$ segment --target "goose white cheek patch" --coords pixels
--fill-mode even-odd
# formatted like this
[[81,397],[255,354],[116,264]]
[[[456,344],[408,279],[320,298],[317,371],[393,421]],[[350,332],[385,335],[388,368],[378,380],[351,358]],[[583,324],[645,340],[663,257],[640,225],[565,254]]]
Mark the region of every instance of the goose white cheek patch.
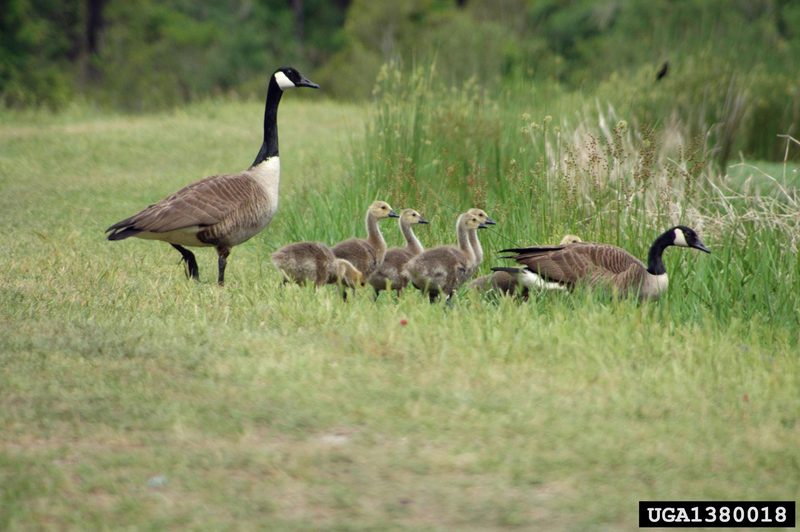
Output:
[[686,240],[684,232],[679,228],[675,230],[674,245],[684,247],[688,247],[688,244]]
[[295,85],[283,72],[279,71],[274,74],[275,80],[279,87],[284,90],[291,88],[295,88]]

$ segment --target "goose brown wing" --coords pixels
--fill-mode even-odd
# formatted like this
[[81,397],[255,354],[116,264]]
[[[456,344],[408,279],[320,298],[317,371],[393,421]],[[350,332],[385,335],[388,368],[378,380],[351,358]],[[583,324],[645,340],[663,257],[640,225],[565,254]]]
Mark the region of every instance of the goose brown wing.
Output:
[[195,226],[211,226],[224,220],[238,209],[244,203],[263,193],[258,183],[246,175],[234,174],[209,177],[184,187],[166,198],[148,207],[137,214],[111,226],[107,231],[133,230],[160,233]]
[[622,274],[626,276],[633,275],[645,268],[641,262],[626,251],[616,246],[600,244],[577,243],[564,246],[545,248],[530,248],[518,249],[514,259],[546,279],[567,284],[575,284],[580,281],[596,282],[604,280],[610,280]]

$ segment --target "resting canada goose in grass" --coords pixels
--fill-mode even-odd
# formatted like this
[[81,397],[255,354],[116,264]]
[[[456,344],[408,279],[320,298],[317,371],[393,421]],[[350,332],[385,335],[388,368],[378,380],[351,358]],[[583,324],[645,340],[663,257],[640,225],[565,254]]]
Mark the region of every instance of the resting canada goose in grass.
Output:
[[263,143],[252,165],[245,171],[235,174],[211,176],[191,184],[136,214],[107,228],[108,240],[121,240],[132,236],[168,242],[180,252],[190,278],[199,279],[199,271],[194,254],[183,246],[215,247],[218,253],[218,284],[223,285],[227,258],[232,247],[248,240],[267,226],[278,208],[279,179],[280,170],[278,145],[277,110],[284,90],[297,87],[318,88],[318,85],[305,78],[293,67],[276,69],[269,82],[265,106]]
[[[546,290],[564,290],[564,286],[558,283],[544,281],[541,277],[526,268],[512,267],[492,267],[492,274],[482,276],[472,282],[470,286],[481,291],[493,291],[507,295],[516,295],[527,301],[531,289]],[[579,237],[567,234],[562,239],[559,245],[566,245],[583,241]]]
[[517,254],[511,257],[531,271],[542,277],[546,281],[560,283],[569,289],[579,283],[586,283],[590,285],[605,285],[621,295],[635,294],[641,299],[656,299],[667,289],[668,279],[662,258],[663,251],[670,246],[689,247],[710,253],[694,230],[685,226],[676,226],[666,231],[656,238],[649,250],[647,266],[623,249],[609,244],[585,243],[576,243],[562,246],[519,248],[508,249],[500,251]]
[[399,219],[399,226],[406,242],[406,246],[388,249],[380,266],[369,277],[369,283],[375,290],[376,294],[383,290],[389,289],[389,286],[398,293],[404,289],[408,282],[407,278],[402,275],[402,271],[405,265],[410,259],[424,251],[423,247],[413,231],[412,225],[429,223],[415,209],[406,209],[401,212]]
[[339,243],[331,248],[335,256],[349,261],[368,278],[383,261],[387,247],[386,243],[378,225],[379,219],[392,218],[397,218],[398,214],[386,202],[378,200],[373,202],[367,210],[366,219],[366,225],[368,237],[364,239],[352,238]]
[[[274,252],[271,256],[272,262],[284,277],[284,283],[293,282],[302,286],[307,282],[313,282],[317,287],[327,284],[336,284],[354,289],[365,284],[364,275],[347,260],[335,257],[332,251],[327,245],[317,242],[300,242],[287,245]],[[346,292],[342,294],[346,297]]]
[[470,233],[486,227],[474,214],[464,213],[458,217],[456,227],[458,246],[439,246],[426,251],[414,257],[405,265],[404,274],[417,289],[428,293],[431,302],[435,301],[441,292],[446,294],[448,301],[456,289],[468,279],[476,265],[476,259],[470,241]]

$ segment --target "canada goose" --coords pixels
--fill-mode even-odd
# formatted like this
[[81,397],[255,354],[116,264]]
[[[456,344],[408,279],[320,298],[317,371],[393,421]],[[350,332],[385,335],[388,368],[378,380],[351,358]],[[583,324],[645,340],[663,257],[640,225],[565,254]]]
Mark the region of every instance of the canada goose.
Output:
[[[530,289],[549,290],[564,290],[564,286],[558,283],[544,281],[541,277],[526,268],[512,267],[492,267],[493,274],[481,276],[470,283],[470,287],[483,291],[495,291],[502,294],[511,295],[517,295],[524,300],[528,299]],[[568,234],[563,237],[559,245],[566,245],[583,241],[580,237]]]
[[383,261],[368,279],[370,284],[375,290],[376,294],[383,290],[387,290],[389,286],[398,293],[406,287],[408,280],[402,274],[403,267],[410,259],[424,251],[423,247],[413,231],[412,226],[418,224],[425,224],[429,222],[413,209],[406,209],[401,212],[399,219],[399,226],[407,245],[403,247],[390,248],[386,251]]
[[187,186],[136,214],[113,225],[107,229],[109,240],[119,240],[134,236],[139,238],[161,240],[169,243],[180,252],[190,278],[199,279],[199,271],[194,254],[183,246],[215,246],[218,253],[218,284],[223,285],[227,258],[232,247],[249,239],[267,226],[278,208],[279,181],[280,170],[278,145],[277,112],[279,103],[284,90],[297,87],[319,88],[317,84],[310,81],[292,67],[277,69],[270,79],[267,92],[264,120],[264,135],[262,145],[251,167],[240,173],[208,177]]
[[366,217],[367,239],[352,238],[339,243],[331,248],[335,256],[349,261],[368,278],[382,262],[386,252],[387,246],[378,225],[378,220],[386,218],[396,218],[400,216],[386,202],[378,200],[373,202],[367,210]]
[[663,251],[670,246],[689,247],[710,253],[694,230],[685,226],[675,226],[656,238],[649,250],[647,266],[623,249],[609,244],[585,243],[576,243],[563,246],[520,248],[507,249],[500,252],[516,253],[512,258],[547,281],[559,283],[569,288],[581,282],[593,285],[607,285],[620,295],[637,294],[640,299],[655,299],[668,288],[668,278],[662,259]]
[[486,227],[474,214],[464,213],[458,217],[456,227],[458,246],[440,246],[427,250],[411,259],[406,265],[403,275],[408,278],[417,289],[428,293],[431,302],[435,301],[440,293],[446,293],[448,301],[456,289],[468,279],[476,263],[476,259],[470,241],[470,232]]
[[[362,273],[347,260],[335,257],[332,251],[327,245],[317,242],[298,242],[283,247],[272,253],[271,258],[274,265],[284,275],[284,283],[291,282],[301,285],[312,281],[317,287],[327,284],[335,284],[353,289],[359,286],[364,286],[365,279]],[[343,289],[343,296],[346,300],[346,293]]]

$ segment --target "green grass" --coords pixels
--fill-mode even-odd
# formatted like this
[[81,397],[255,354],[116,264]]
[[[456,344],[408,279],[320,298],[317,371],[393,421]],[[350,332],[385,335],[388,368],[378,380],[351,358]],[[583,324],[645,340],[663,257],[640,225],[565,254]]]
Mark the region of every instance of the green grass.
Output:
[[[105,227],[199,177],[244,168],[257,152],[262,109],[258,103],[206,103],[171,113],[133,117],[104,115],[80,108],[55,117],[36,113],[5,115],[0,126],[0,221],[6,236],[0,270],[0,528],[353,528],[635,528],[639,499],[797,499],[800,494],[799,262],[780,229],[744,216],[703,233],[714,256],[672,249],[666,254],[672,282],[668,296],[653,304],[609,300],[586,293],[546,295],[524,304],[462,292],[451,309],[431,304],[414,292],[374,302],[366,290],[344,305],[333,289],[279,288],[279,276],[267,261],[270,251],[297,238],[332,241],[362,231],[362,210],[377,195],[402,208],[411,197],[433,224],[418,231],[426,245],[452,241],[452,218],[470,197],[455,181],[439,184],[427,156],[470,169],[469,153],[457,154],[458,141],[434,136],[434,148],[408,148],[421,182],[442,195],[434,198],[407,183],[387,156],[361,128],[378,120],[361,108],[288,97],[281,109],[282,207],[269,229],[232,252],[225,288],[215,286],[215,253],[199,250],[202,283],[186,281],[176,253],[165,244],[135,240],[111,243],[102,238]],[[589,239],[610,239],[616,231],[605,218],[580,226],[536,189],[520,196],[494,182],[480,200],[501,224],[486,234],[487,267],[505,244],[547,241],[570,229]],[[534,173],[536,164],[517,154],[520,176],[507,161],[525,137],[513,125],[484,153],[510,181]],[[621,222],[620,242],[641,255],[647,250],[638,235],[654,236],[653,222]],[[392,223],[384,225],[388,240],[400,242]],[[167,478],[164,485],[147,485],[160,474]],[[385,166],[366,168],[370,155]],[[389,122],[403,137],[402,119]]]

